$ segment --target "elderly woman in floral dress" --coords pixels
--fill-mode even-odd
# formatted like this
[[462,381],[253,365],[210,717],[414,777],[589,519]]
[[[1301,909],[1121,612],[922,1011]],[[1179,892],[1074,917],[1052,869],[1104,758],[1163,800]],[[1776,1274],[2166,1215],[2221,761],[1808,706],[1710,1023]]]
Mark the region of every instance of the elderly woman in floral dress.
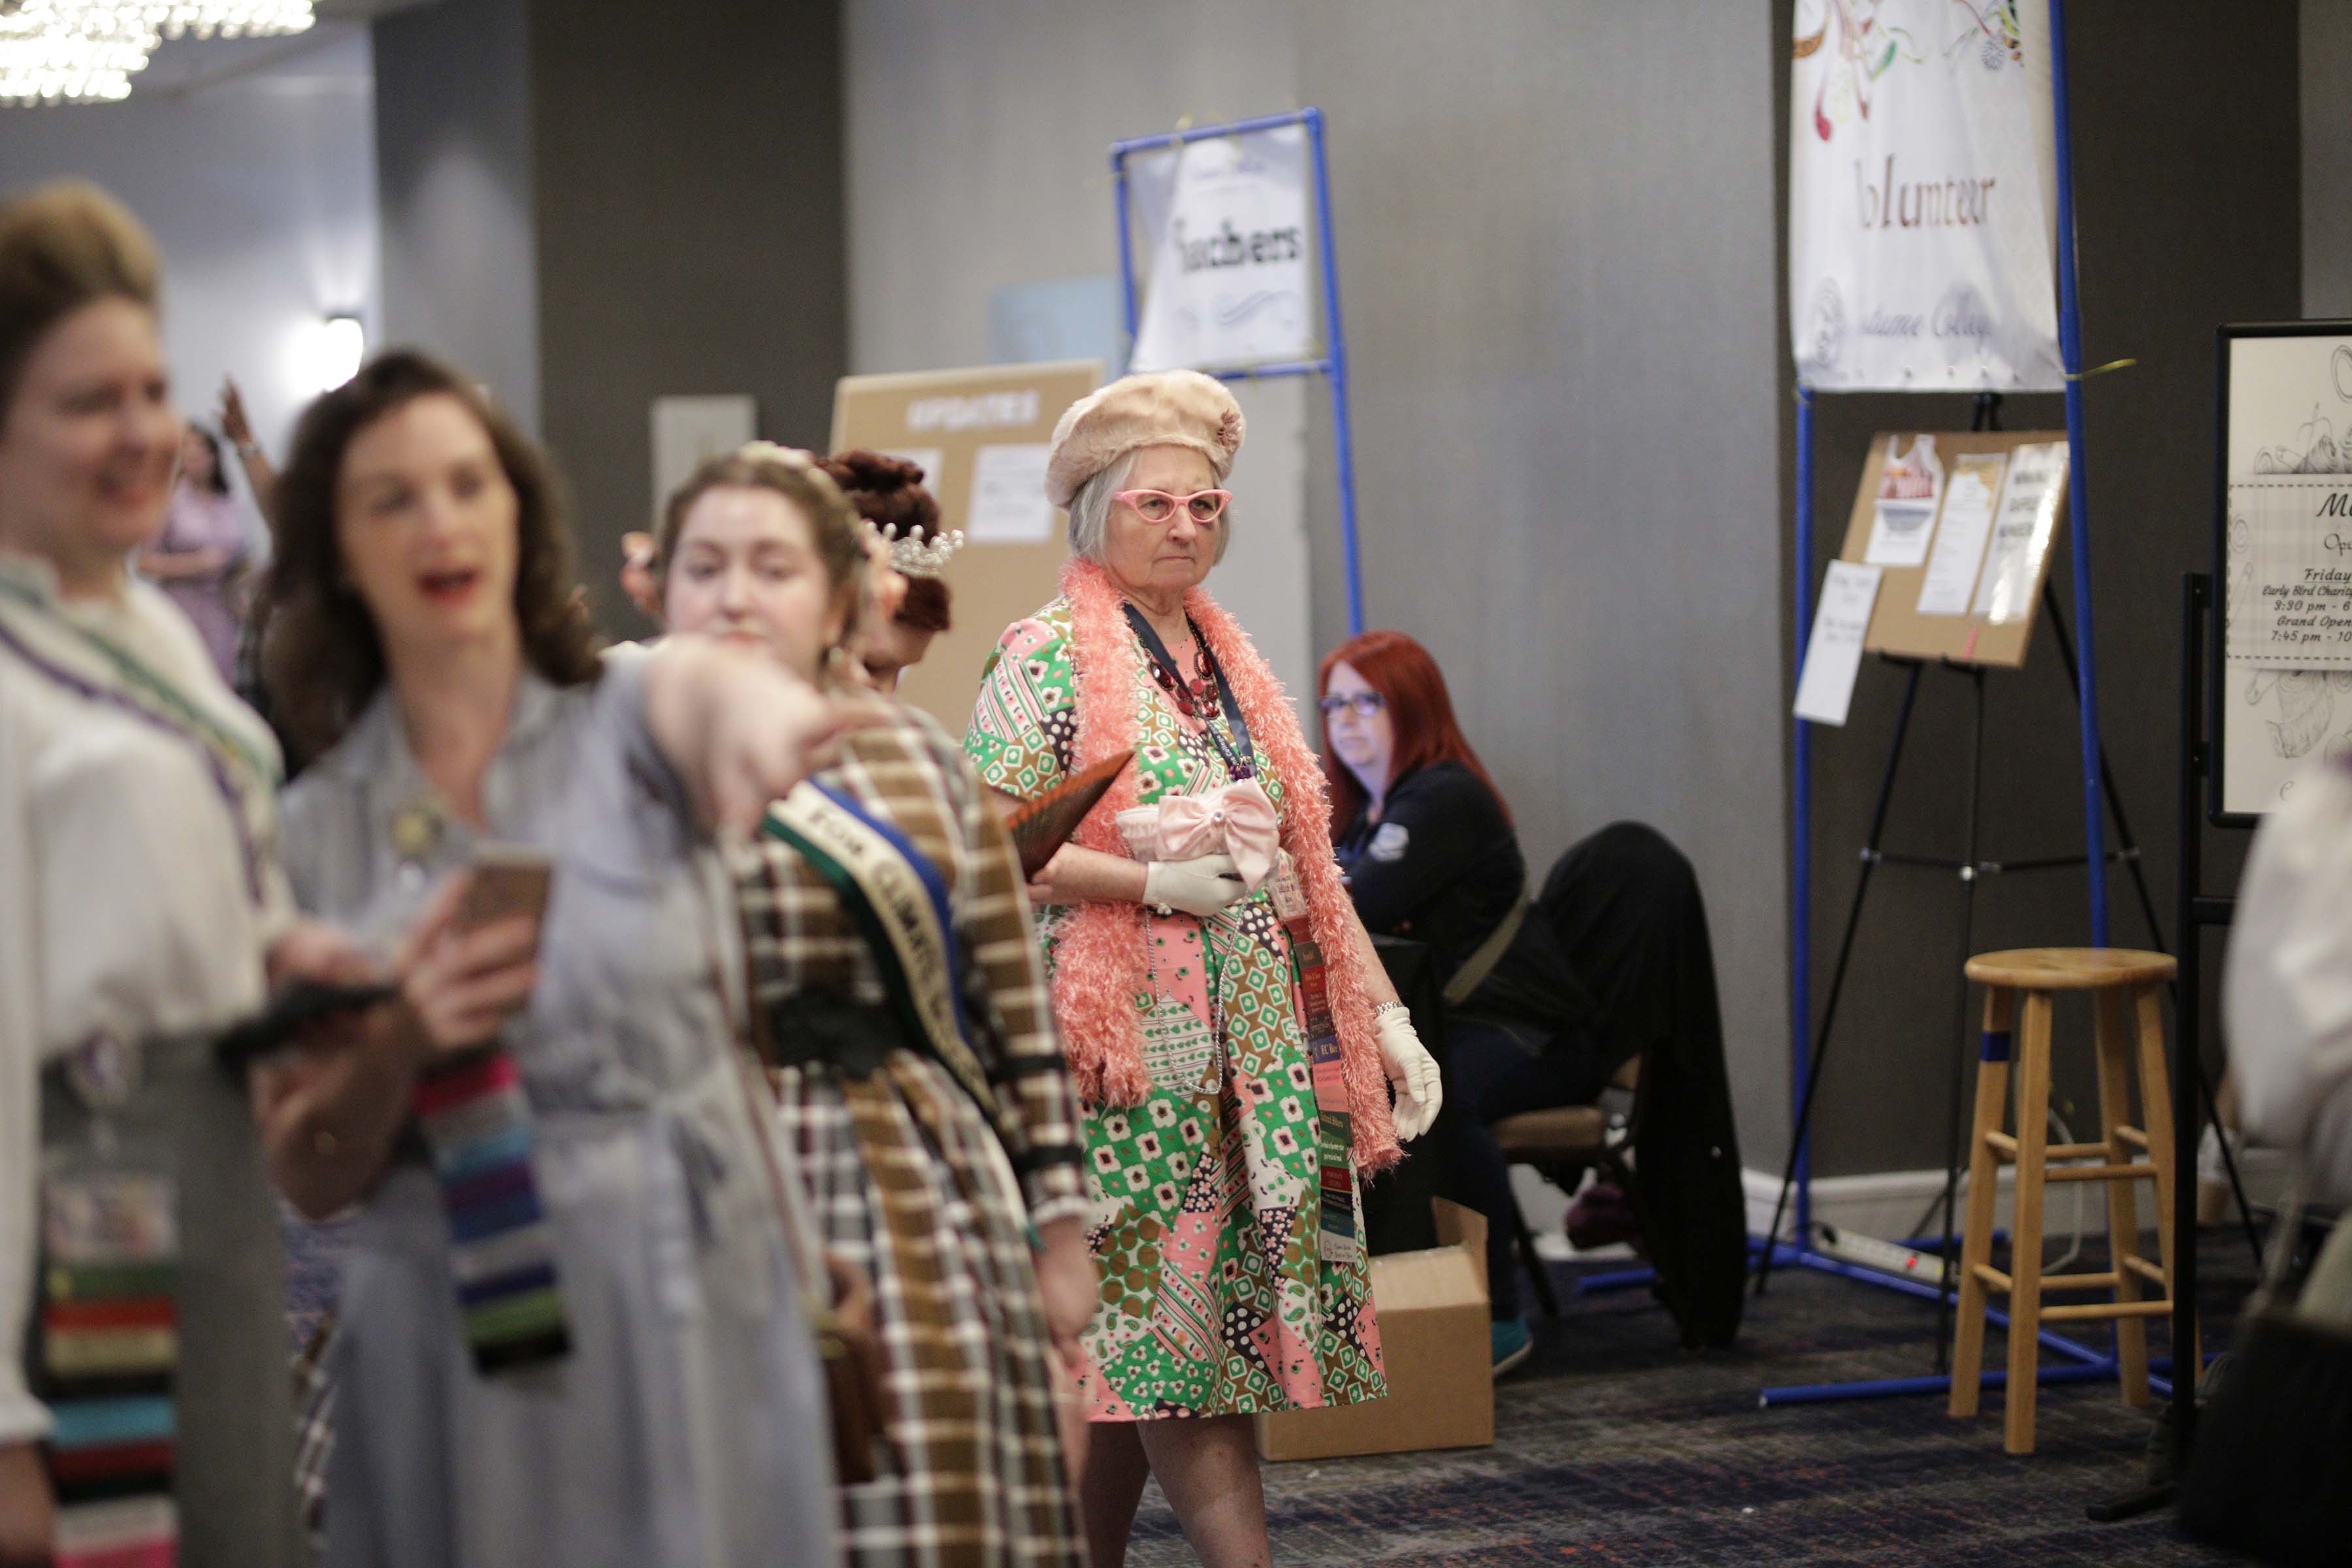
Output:
[[1242,631],[1200,586],[1229,542],[1225,478],[1244,433],[1241,410],[1215,380],[1183,372],[1127,377],[1077,403],[1059,421],[1048,469],[1048,496],[1069,512],[1072,552],[1056,601],[1007,629],[989,664],[966,744],[987,784],[1019,803],[1088,767],[1131,752],[1134,764],[1035,881],[1056,1017],[1086,1111],[1088,1239],[1102,1271],[1102,1305],[1084,1340],[1092,1439],[1080,1495],[1091,1556],[1099,1568],[1120,1563],[1146,1474],[1157,1475],[1195,1551],[1210,1564],[1265,1563],[1268,1550],[1249,1415],[1379,1399],[1386,1389],[1360,1228],[1356,1174],[1391,1164],[1438,1109],[1437,1074],[1371,951],[1332,859],[1324,779],[1278,683]]

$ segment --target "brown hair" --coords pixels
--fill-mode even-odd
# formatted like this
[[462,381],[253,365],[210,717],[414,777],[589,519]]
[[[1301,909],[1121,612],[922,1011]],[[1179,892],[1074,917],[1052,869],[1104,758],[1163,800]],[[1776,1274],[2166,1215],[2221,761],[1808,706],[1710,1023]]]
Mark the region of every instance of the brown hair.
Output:
[[[863,518],[903,539],[919,530],[928,538],[936,538],[941,531],[941,511],[934,494],[923,484],[925,470],[912,461],[869,449],[849,449],[820,460],[820,465]],[[906,595],[893,620],[918,631],[938,634],[951,629],[951,594],[944,581],[937,577],[908,576]]]
[[906,592],[894,619],[895,623],[919,632],[937,634],[951,630],[951,594],[944,580],[937,576],[909,575],[906,577]]
[[706,459],[667,500],[656,537],[655,566],[659,591],[666,596],[668,574],[688,515],[702,496],[714,489],[737,487],[771,490],[794,504],[809,520],[817,553],[835,594],[854,586],[866,560],[864,539],[856,510],[816,459],[806,451],[755,441],[740,449]]
[[333,744],[383,682],[384,658],[376,624],[349,583],[337,534],[338,488],[348,447],[362,431],[417,398],[445,395],[460,402],[486,431],[518,502],[518,561],[514,596],[524,659],[536,673],[556,685],[588,684],[600,674],[597,639],[575,583],[562,483],[543,453],[493,405],[469,377],[419,352],[397,349],[377,357],[343,385],[317,398],[302,415],[275,496],[274,550],[257,615],[263,679],[278,715],[298,749],[310,755]]
[[0,205],[0,424],[4,424],[25,365],[37,344],[63,320],[87,305],[120,297],[152,310],[157,305],[162,268],[151,236],[126,206],[96,186],[80,181],[58,181]]

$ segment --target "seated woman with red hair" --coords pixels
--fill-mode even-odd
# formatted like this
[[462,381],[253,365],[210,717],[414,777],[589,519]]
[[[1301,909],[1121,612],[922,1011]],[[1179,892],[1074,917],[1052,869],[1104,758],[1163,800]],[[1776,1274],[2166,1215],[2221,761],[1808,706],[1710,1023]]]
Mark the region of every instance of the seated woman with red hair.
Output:
[[[1364,926],[1377,934],[1414,939],[1432,948],[1445,989],[1444,1103],[1434,1143],[1444,1152],[1439,1185],[1487,1217],[1494,1363],[1498,1373],[1518,1364],[1533,1349],[1518,1304],[1509,1165],[1488,1124],[1514,1112],[1594,1102],[1626,1060],[1642,1056],[1650,1125],[1657,1124],[1661,1089],[1674,1086],[1675,1134],[1664,1158],[1652,1160],[1648,1136],[1637,1156],[1674,1187],[1674,1225],[1654,1213],[1654,1228],[1683,1230],[1694,1212],[1728,1265],[1706,1271],[1705,1305],[1691,1294],[1691,1270],[1674,1269],[1664,1289],[1692,1341],[1727,1341],[1737,1320],[1745,1233],[1708,932],[1701,895],[1688,860],[1652,827],[1623,821],[1569,848],[1530,900],[1527,869],[1507,805],[1458,725],[1441,669],[1419,642],[1398,631],[1371,631],[1344,643],[1323,660],[1318,683],[1336,851]],[[1686,1237],[1649,1237],[1654,1255]]]

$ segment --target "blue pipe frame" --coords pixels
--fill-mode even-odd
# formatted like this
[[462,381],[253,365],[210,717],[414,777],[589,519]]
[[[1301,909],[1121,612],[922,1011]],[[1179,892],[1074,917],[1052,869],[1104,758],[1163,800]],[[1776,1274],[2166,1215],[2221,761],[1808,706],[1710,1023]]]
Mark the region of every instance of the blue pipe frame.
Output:
[[1308,140],[1314,183],[1326,352],[1320,358],[1205,369],[1207,373],[1227,382],[1320,375],[1328,388],[1332,412],[1339,520],[1350,637],[1365,629],[1353,468],[1347,347],[1339,300],[1323,113],[1312,107],[1294,111],[1115,142],[1109,153],[1118,228],[1120,278],[1125,325],[1131,352],[1139,321],[1127,163],[1131,156],[1217,137],[1245,135],[1297,124],[1304,127]]
[[[2094,643],[2081,326],[2064,0],[2048,0],[2056,182],[2059,331],[2069,454],[2069,519],[2079,670],[2080,739],[2092,946],[2105,947],[2110,939]],[[1791,785],[1791,1130],[1795,1127],[1811,1064],[1811,724],[1793,721]],[[1793,639],[1800,671],[1811,620],[1813,552],[1813,392],[1801,382],[1797,384],[1794,610]],[[1795,1246],[1775,1243],[1775,1258],[1889,1289],[1937,1300],[1936,1290],[1811,1251],[1810,1148],[1800,1144],[1794,1163]],[[1764,1405],[1948,1392],[1948,1375],[1763,1390]],[[2118,1375],[2115,1356],[2044,1331],[2041,1341],[2071,1359],[2069,1364],[2040,1369],[2040,1382],[2072,1382]],[[2005,1385],[2005,1373],[1987,1373],[1986,1387]],[[2168,1399],[2169,1384],[2151,1377],[2151,1387]],[[1989,1310],[1988,1320],[2006,1325],[2005,1315]]]

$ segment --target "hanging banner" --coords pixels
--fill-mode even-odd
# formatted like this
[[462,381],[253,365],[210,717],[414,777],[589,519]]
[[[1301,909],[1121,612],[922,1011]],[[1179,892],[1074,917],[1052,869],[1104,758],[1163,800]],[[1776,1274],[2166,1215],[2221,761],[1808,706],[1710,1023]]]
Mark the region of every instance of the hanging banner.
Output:
[[2053,254],[2055,173],[2046,0],[1796,0],[1791,79],[1790,260],[1792,346],[1800,382],[1817,390],[2062,390]]
[[1128,164],[1147,263],[1130,371],[1221,368],[1309,358],[1316,353],[1308,222],[1307,152],[1305,127],[1295,124],[1244,134],[1205,138],[1163,153],[1135,157]]

